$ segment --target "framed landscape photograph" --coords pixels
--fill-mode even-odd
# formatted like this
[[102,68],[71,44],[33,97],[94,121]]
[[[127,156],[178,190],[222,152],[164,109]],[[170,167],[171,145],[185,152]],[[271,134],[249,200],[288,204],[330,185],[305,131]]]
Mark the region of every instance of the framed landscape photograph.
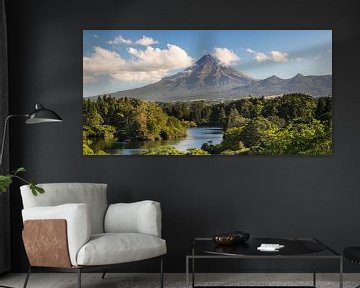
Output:
[[83,155],[229,155],[233,156],[250,155],[332,155],[332,30],[327,30],[83,30]]

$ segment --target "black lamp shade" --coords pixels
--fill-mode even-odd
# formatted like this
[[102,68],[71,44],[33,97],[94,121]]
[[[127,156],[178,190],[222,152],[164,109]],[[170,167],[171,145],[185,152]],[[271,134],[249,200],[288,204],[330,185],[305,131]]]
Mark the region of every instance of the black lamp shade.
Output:
[[55,112],[49,109],[45,108],[40,104],[36,104],[35,106],[35,110],[29,114],[27,120],[24,122],[27,124],[34,124],[52,122],[61,122],[63,121],[61,117]]

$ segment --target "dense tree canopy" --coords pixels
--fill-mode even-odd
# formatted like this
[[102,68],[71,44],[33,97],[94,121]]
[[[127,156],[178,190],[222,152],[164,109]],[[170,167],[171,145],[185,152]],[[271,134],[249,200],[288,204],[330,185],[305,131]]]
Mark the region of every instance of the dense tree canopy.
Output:
[[86,144],[91,149],[87,139],[98,139],[111,140],[116,138],[122,141],[149,141],[174,139],[186,136],[186,130],[188,123],[180,120],[172,116],[167,115],[160,106],[155,103],[142,101],[134,99],[124,98],[117,99],[110,96],[103,96],[94,101],[87,99],[83,101],[83,138],[84,154],[91,154],[91,150],[86,147]]
[[149,150],[143,154],[150,155],[195,155],[218,154],[230,155],[253,154],[292,154],[325,155],[332,154],[332,97],[314,98],[308,95],[300,94],[289,94],[279,97],[248,97],[237,100],[225,101],[196,101],[165,103],[156,103],[127,98],[116,99],[110,96],[103,96],[94,101],[84,100],[83,120],[84,142],[84,154],[91,154],[92,148],[91,139],[98,138],[111,140],[117,138],[123,141],[134,141],[139,140],[146,141],[169,140],[185,137],[187,127],[206,126],[213,126],[222,127],[224,131],[222,144],[215,145],[205,142],[201,149],[191,149],[186,152],[181,152],[170,146]]

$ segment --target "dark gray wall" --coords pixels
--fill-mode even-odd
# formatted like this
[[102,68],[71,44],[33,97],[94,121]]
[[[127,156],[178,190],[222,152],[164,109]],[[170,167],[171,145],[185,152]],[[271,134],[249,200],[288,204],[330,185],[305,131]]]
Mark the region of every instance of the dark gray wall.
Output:
[[[339,250],[348,245],[360,245],[360,191],[359,148],[360,132],[359,59],[360,1],[347,1],[261,0],[243,1],[114,1],[82,1],[10,0],[8,4],[10,59],[10,84],[11,112],[22,113],[32,110],[32,105],[39,102],[58,111],[66,122],[59,125],[38,125],[25,127],[21,120],[12,122],[11,143],[12,169],[22,165],[30,171],[27,176],[39,182],[104,182],[109,184],[109,202],[153,199],[161,202],[163,211],[163,235],[167,240],[169,250],[165,271],[184,271],[185,255],[194,236],[208,236],[220,231],[243,229],[256,236],[295,237],[315,236]],[[329,157],[300,157],[296,156],[278,157],[265,156],[221,157],[82,157],[81,139],[82,83],[82,29],[333,29],[334,119],[334,154]],[[21,240],[21,200],[15,183],[12,188],[12,271],[23,271],[27,262]],[[155,263],[125,267],[133,271],[148,271],[156,269]],[[276,270],[285,264],[269,267],[262,263],[254,263],[249,265]],[[350,265],[347,269],[358,268]]]

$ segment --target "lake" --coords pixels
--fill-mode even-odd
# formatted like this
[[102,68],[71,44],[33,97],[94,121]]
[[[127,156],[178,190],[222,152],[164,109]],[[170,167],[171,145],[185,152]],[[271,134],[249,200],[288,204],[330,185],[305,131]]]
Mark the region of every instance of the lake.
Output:
[[170,145],[181,151],[185,151],[190,148],[200,148],[205,143],[214,144],[219,144],[222,142],[223,134],[223,129],[216,127],[197,127],[195,128],[188,128],[186,137],[178,140],[170,141],[137,141],[131,142],[105,141],[101,141],[94,143],[97,149],[100,149],[111,155],[138,155],[142,154],[142,152],[162,146]]

